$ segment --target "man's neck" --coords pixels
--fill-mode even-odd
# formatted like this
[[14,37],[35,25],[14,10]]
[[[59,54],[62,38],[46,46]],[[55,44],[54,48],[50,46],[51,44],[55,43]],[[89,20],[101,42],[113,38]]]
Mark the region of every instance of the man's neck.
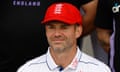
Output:
[[72,49],[66,52],[60,53],[56,53],[52,51],[51,52],[52,57],[54,61],[57,65],[62,66],[64,68],[68,66],[72,61],[76,54],[77,50],[77,48],[72,48]]

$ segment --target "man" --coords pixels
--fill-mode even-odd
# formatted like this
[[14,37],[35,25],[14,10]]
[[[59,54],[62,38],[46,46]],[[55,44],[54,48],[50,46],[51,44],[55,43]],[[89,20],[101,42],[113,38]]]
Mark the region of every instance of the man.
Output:
[[[119,70],[120,64],[120,0],[111,0],[113,1],[107,0],[100,0],[97,14],[97,20],[96,24],[97,28],[98,38],[101,44],[104,48],[107,53],[109,53],[110,57],[109,64],[112,70],[112,72],[120,72],[120,68]],[[111,9],[111,5],[112,3],[112,7]]]
[[[0,72],[15,72],[18,67],[22,64],[26,62],[26,61],[35,57],[42,54],[46,53],[48,45],[45,34],[44,29],[44,27],[40,24],[39,24],[42,19],[44,14],[47,7],[48,6],[52,3],[62,1],[71,3],[75,5],[78,9],[81,7],[82,7],[85,12],[84,19],[84,25],[89,25],[91,26],[86,26],[88,27],[92,26],[88,23],[92,23],[88,21],[93,21],[94,18],[94,14],[96,10],[96,1],[98,0],[35,0],[21,0],[23,1],[17,0],[4,0],[2,1],[1,2],[2,9],[1,12],[1,31],[0,29],[1,34],[0,43],[1,41],[0,50]],[[78,45],[80,45],[79,42]],[[86,30],[89,28],[85,29]],[[92,16],[93,18],[91,18]],[[89,29],[88,31],[90,31]]]
[[44,18],[42,22],[45,26],[46,34],[49,45],[48,52],[45,54],[30,61],[29,61],[24,65],[19,68],[17,72],[111,72],[107,65],[91,57],[80,51],[80,50],[77,45],[77,38],[79,38],[81,36],[82,32],[82,17],[78,9],[73,5],[69,3],[61,2],[59,3],[55,3],[49,6],[47,10]]

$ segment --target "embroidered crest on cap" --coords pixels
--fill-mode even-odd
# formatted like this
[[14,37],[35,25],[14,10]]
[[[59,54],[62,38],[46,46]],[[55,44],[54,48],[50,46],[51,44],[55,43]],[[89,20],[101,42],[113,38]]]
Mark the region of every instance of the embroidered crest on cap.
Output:
[[54,9],[54,14],[61,14],[63,4],[56,4],[55,11]]

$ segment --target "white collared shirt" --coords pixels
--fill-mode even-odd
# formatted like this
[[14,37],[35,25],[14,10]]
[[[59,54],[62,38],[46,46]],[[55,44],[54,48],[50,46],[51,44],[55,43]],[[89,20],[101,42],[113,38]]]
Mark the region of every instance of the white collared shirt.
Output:
[[61,71],[58,70],[60,69],[58,65],[56,65],[56,64],[51,56],[49,49],[48,47],[48,52],[45,54],[41,56],[29,61],[25,64],[19,68],[17,72],[111,72],[108,66],[92,57],[87,55],[87,54],[84,53],[79,50],[79,48],[77,48],[77,52],[72,62],[65,68]]

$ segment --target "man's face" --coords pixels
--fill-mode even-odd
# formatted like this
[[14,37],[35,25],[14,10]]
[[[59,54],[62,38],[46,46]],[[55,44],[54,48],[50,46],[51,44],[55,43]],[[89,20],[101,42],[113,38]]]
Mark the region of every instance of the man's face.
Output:
[[80,36],[77,29],[78,29],[78,27],[74,25],[71,25],[65,24],[61,22],[48,22],[50,23],[46,24],[45,28],[46,30],[46,34],[48,41],[49,44],[52,49],[56,52],[63,52],[70,49],[71,48],[76,45],[76,39]]

